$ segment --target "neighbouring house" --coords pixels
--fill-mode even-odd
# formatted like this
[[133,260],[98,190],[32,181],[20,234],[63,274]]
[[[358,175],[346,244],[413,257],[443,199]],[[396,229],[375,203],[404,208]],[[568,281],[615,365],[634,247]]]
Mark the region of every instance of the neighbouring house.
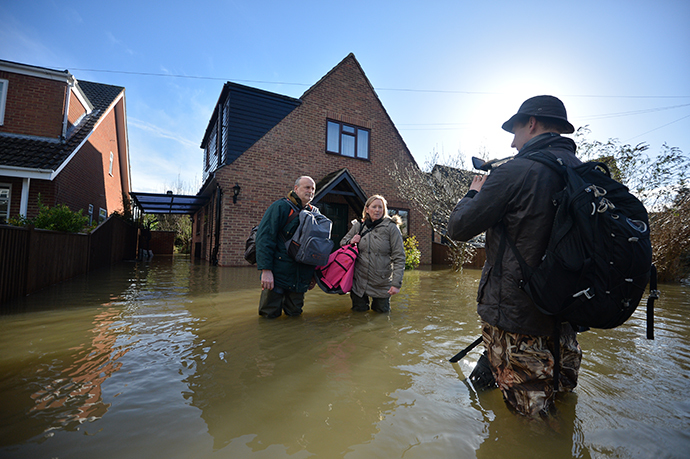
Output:
[[[472,172],[446,165],[436,164],[428,174],[428,181],[433,188],[437,204],[435,204],[443,209],[436,208],[433,214],[434,229],[432,241],[436,243],[444,244],[448,221],[450,213],[457,203],[465,194],[474,174]],[[433,260],[434,264],[442,263],[441,261]]]
[[39,193],[43,203],[50,207],[64,203],[73,211],[82,210],[91,220],[100,222],[115,211],[123,212],[123,196],[127,196],[130,190],[130,170],[126,121],[125,91],[123,87],[78,80],[67,70],[56,70],[0,60],[0,224],[14,216],[21,215],[31,218],[37,215]]
[[202,141],[204,183],[197,197],[204,200],[193,216],[193,251],[195,256],[221,266],[248,266],[243,257],[246,239],[252,227],[259,223],[267,207],[275,200],[287,195],[300,175],[309,175],[316,181],[317,189],[313,203],[333,221],[332,237],[337,243],[348,230],[350,221],[360,216],[367,197],[376,193],[386,197],[390,212],[400,215],[404,223],[403,234],[416,236],[422,256],[422,264],[431,264],[432,233],[423,216],[400,191],[388,171],[394,164],[417,167],[416,162],[354,55],[350,54],[298,99],[229,82],[224,85]]

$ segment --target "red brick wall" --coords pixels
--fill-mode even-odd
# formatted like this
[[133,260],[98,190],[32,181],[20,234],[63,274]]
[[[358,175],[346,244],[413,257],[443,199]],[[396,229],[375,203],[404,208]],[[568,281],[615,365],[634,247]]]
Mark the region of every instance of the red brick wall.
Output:
[[[89,203],[94,206],[94,219],[98,218],[99,208],[106,209],[108,216],[114,212],[123,210],[122,199],[122,194],[117,134],[114,111],[112,109],[104,118],[81,148],[58,175],[55,180],[57,202],[67,204],[74,212],[83,209],[83,214],[87,215]],[[113,174],[109,175],[110,153],[113,152]]]
[[0,132],[55,138],[59,138],[62,133],[62,125],[64,118],[65,99],[68,87],[66,82],[57,81],[20,74],[5,72],[0,72],[0,78],[8,80],[7,100],[5,110],[4,123],[0,128]]
[[[53,207],[56,205],[55,196],[55,189],[53,181],[33,179],[30,181],[27,214],[27,218],[33,218],[37,216],[38,212],[38,198],[40,193],[41,199],[43,204],[49,207]],[[17,213],[18,213],[21,196],[21,184],[16,190],[13,186],[12,205],[13,210],[16,202]]]
[[[420,243],[423,264],[431,264],[431,232],[420,213],[414,210],[412,205],[402,197],[387,171],[394,163],[409,164],[414,161],[354,57],[350,55],[302,97],[303,103],[233,163],[218,170],[215,176],[224,193],[221,229],[223,237],[219,254],[219,264],[223,266],[248,265],[243,259],[245,240],[252,226],[258,224],[266,208],[275,200],[285,195],[293,188],[295,179],[301,175],[309,175],[317,182],[329,173],[346,167],[367,196],[381,193],[387,200],[390,207],[410,209],[410,234],[415,235]],[[326,118],[338,119],[370,129],[370,160],[366,161],[325,153]],[[237,182],[242,188],[237,204],[232,204],[232,188]],[[207,252],[211,252],[213,243]]]

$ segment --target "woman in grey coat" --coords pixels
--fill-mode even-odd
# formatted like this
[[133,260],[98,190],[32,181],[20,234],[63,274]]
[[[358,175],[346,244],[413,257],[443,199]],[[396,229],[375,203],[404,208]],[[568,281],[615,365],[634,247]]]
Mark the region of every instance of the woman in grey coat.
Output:
[[353,284],[350,294],[352,301],[352,309],[356,311],[367,311],[370,307],[370,296],[372,310],[385,313],[390,311],[390,297],[400,291],[405,265],[405,256],[402,235],[397,223],[399,216],[394,220],[388,215],[387,202],[381,195],[373,195],[366,201],[361,220],[353,220],[351,229],[340,242],[341,247],[351,243],[358,245],[359,254],[355,263],[355,268]]

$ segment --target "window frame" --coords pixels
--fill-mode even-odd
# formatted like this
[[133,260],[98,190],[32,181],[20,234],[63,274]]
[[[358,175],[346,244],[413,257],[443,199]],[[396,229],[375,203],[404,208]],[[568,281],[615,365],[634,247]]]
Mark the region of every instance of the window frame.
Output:
[[5,223],[9,220],[10,214],[12,195],[12,183],[0,183],[0,188],[8,189],[7,202],[7,208],[4,215],[0,215],[0,223]]
[[[347,123],[329,118],[326,121],[325,148],[326,154],[332,154],[344,157],[367,161],[370,161],[371,153],[371,129],[356,125],[351,123]],[[330,149],[330,129],[331,124],[338,126],[337,151]],[[353,156],[343,154],[343,136],[351,137],[353,140]],[[362,138],[360,137],[360,133],[366,133],[366,156],[362,156],[360,150]],[[349,132],[345,129],[352,129],[352,132]]]
[[9,82],[9,80],[5,79],[0,79],[0,126],[4,126],[4,118],[6,106],[7,97]]

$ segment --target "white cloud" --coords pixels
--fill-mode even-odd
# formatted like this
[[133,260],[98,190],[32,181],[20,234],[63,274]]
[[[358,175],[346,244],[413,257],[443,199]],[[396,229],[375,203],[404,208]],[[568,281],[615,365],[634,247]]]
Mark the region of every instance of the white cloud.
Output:
[[129,117],[128,120],[128,124],[129,128],[137,128],[152,134],[157,138],[173,140],[174,141],[185,147],[194,148],[199,148],[200,142],[191,140],[184,137],[177,133],[169,131],[158,126],[144,121]]

